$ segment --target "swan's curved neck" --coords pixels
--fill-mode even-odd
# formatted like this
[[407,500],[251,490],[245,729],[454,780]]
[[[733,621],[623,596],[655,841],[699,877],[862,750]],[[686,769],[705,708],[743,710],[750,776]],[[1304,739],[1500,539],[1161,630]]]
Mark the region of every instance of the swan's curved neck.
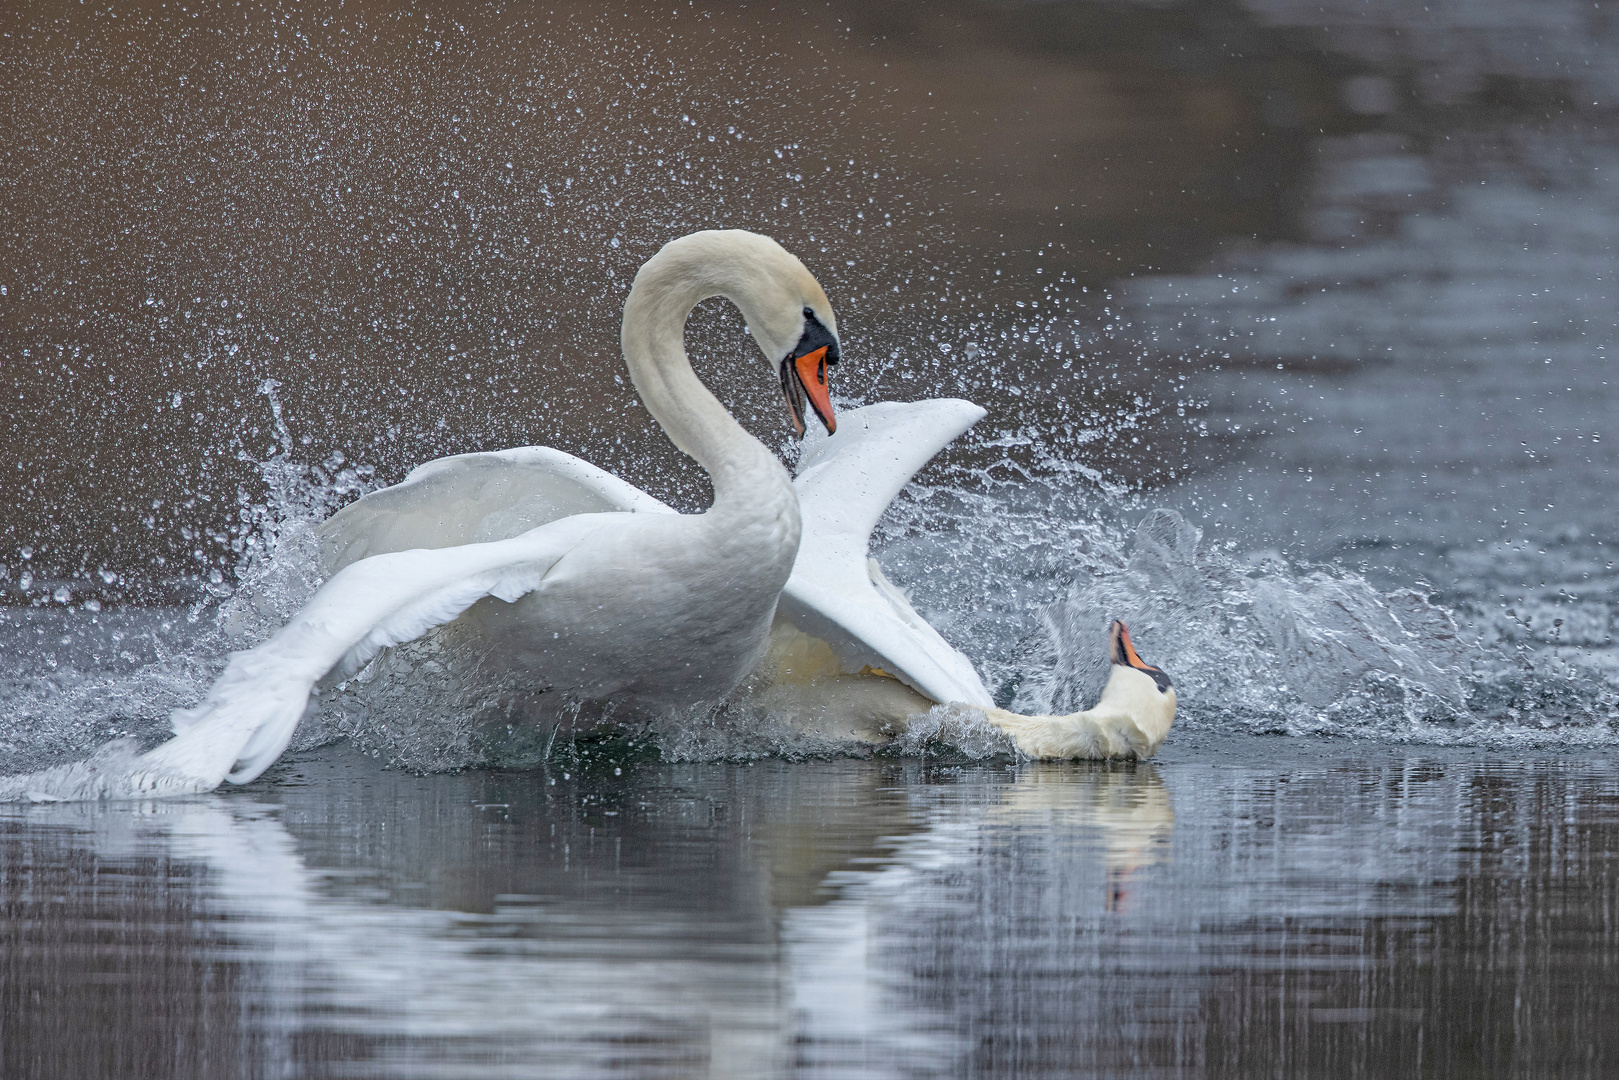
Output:
[[720,294],[732,298],[747,316],[749,306],[723,278],[728,275],[699,272],[710,268],[661,257],[650,261],[639,273],[625,305],[622,334],[623,353],[633,383],[647,409],[679,449],[696,460],[712,477],[716,509],[740,502],[758,503],[762,492],[780,487],[790,494],[790,480],[776,456],[742,427],[693,372],[683,345],[683,330],[691,310],[703,300]]

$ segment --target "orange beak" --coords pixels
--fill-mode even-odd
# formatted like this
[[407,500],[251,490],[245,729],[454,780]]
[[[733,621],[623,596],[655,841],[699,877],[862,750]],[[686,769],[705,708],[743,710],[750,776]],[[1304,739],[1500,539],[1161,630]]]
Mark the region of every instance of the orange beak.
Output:
[[801,356],[784,359],[781,366],[781,380],[796,434],[801,437],[805,434],[805,404],[811,406],[830,434],[836,431],[836,421],[830,399],[828,364],[836,362],[836,353],[829,350],[836,347],[822,346]]
[[1167,691],[1173,686],[1169,676],[1156,666],[1145,663],[1135,650],[1127,629],[1122,621],[1114,621],[1110,627],[1110,658],[1112,663],[1128,666],[1151,676],[1162,693]]
[[1119,633],[1119,643],[1124,656],[1125,663],[1132,667],[1141,668],[1150,667],[1139,656],[1134,648],[1126,626],[1121,622],[1117,622]]
[[810,404],[830,434],[836,431],[836,420],[830,398],[828,374],[828,350],[825,346],[796,359],[794,365],[798,379]]
[[804,324],[798,342],[780,363],[780,378],[796,433],[801,438],[805,433],[806,402],[812,407],[830,435],[837,429],[830,398],[828,367],[839,363],[840,351],[836,338],[823,324],[809,305],[803,308]]

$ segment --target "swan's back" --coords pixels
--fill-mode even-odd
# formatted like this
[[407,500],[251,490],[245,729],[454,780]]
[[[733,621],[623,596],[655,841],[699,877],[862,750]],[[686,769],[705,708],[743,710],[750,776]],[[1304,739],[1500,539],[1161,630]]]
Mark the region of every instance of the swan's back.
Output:
[[418,549],[436,549],[512,538],[556,520],[579,514],[619,511],[673,513],[666,505],[629,484],[569,454],[547,447],[523,447],[495,452],[467,454],[434,460],[417,467],[400,484],[369,494],[330,517],[318,530],[322,540],[322,567],[327,576],[352,563],[377,554]]

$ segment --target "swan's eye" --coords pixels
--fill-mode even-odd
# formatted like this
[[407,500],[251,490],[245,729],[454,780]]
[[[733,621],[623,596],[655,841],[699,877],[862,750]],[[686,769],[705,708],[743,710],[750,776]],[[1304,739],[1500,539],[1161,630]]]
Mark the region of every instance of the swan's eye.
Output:
[[1168,675],[1159,668],[1142,666],[1135,668],[1153,679],[1160,693],[1166,692],[1172,688],[1172,683]]
[[836,365],[840,357],[838,344],[835,338],[810,308],[806,307],[804,311],[804,325],[800,339],[789,355],[789,359],[795,360],[823,348],[827,349],[825,359],[827,364]]

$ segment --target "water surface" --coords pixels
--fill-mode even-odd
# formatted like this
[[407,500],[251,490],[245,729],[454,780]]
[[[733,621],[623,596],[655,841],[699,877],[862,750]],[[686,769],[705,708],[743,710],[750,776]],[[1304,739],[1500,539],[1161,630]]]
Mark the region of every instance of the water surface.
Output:
[[192,1076],[560,1077],[629,1076],[1603,1076],[1619,1052],[1612,1014],[1619,961],[1619,772],[1613,759],[1406,751],[1340,740],[1278,749],[1270,739],[1179,740],[1161,761],[1133,766],[961,764],[913,760],[667,765],[598,755],[545,774],[407,775],[335,748],[285,764],[251,788],[225,796],[146,805],[13,807],[0,816],[4,949],[0,1038],[6,1075],[41,1077]]

